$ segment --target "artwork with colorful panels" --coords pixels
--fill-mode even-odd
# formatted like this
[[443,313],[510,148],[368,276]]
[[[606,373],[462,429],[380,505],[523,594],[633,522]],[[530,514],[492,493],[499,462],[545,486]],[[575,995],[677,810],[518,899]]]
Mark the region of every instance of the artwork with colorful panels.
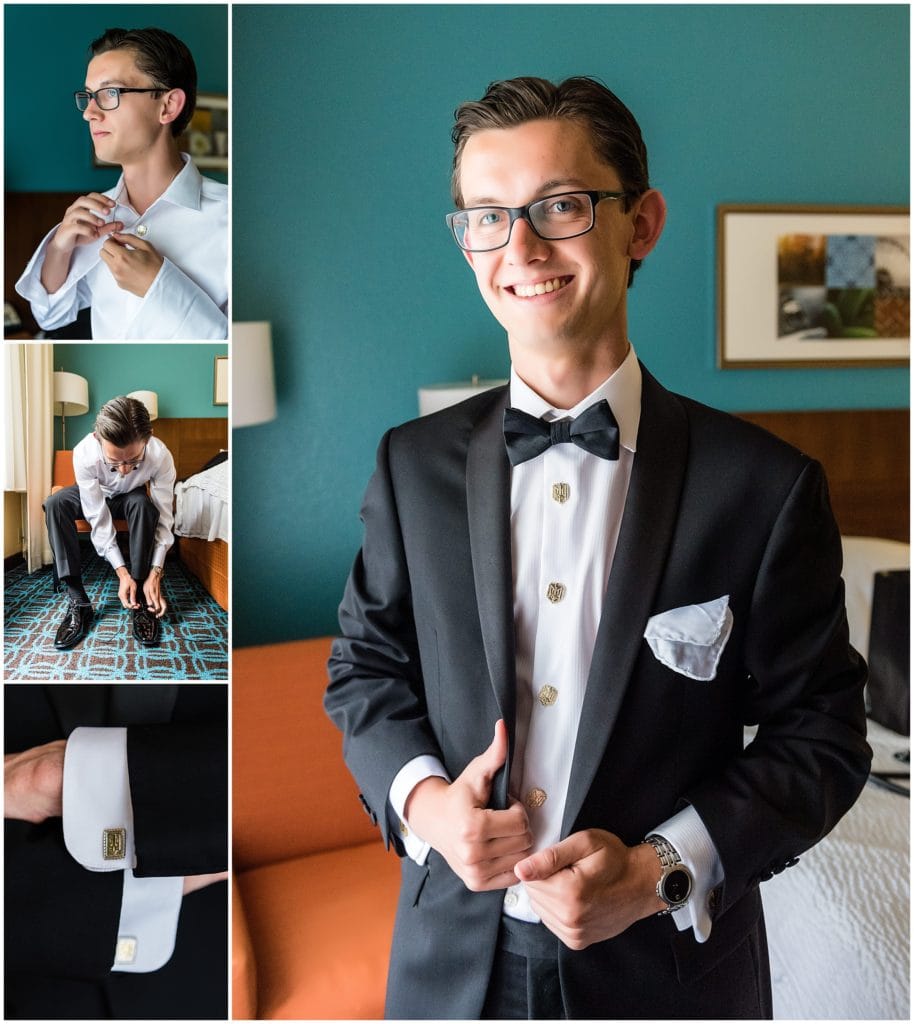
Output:
[[778,337],[797,340],[907,338],[910,331],[910,284],[909,235],[789,234],[777,238]]

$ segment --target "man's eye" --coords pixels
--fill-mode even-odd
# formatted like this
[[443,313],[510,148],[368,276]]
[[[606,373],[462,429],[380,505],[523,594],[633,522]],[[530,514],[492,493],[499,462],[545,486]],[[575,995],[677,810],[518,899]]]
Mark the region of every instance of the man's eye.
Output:
[[105,98],[110,100],[117,98],[119,90],[117,88],[111,87],[103,90],[103,94]]
[[504,220],[504,215],[502,211],[496,210],[480,211],[476,218],[476,223],[477,227],[491,227],[496,226]]
[[580,211],[581,207],[580,201],[575,197],[564,196],[555,199],[547,204],[546,211],[548,214],[561,215],[574,214]]

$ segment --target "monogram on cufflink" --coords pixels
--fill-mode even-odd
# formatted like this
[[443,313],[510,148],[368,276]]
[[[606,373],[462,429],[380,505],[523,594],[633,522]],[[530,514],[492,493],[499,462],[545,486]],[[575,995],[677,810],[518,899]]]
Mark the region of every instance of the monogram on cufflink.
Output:
[[108,828],[103,830],[103,858],[106,860],[120,860],[125,858],[126,854],[126,828]]
[[131,964],[135,962],[137,953],[137,938],[130,936],[119,936],[117,941],[115,957],[115,964]]

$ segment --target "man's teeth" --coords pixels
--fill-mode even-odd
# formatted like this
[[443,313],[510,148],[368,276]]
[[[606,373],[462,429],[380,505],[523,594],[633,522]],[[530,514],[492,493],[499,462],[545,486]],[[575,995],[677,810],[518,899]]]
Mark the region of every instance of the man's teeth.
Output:
[[534,285],[514,285],[514,292],[517,296],[524,297],[531,297],[535,295],[540,295],[556,291],[563,287],[568,281],[562,278],[556,278],[551,280],[538,283]]

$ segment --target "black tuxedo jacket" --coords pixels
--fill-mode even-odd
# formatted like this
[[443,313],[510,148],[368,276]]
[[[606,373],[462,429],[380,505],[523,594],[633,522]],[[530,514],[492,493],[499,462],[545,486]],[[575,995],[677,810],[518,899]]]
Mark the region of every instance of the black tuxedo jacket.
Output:
[[[5,821],[5,1018],[224,1018],[227,1013],[227,885],[221,882],[183,898],[174,956],[160,970],[144,974],[111,973],[121,904],[122,872],[89,872],[72,859],[64,844],[60,817],[37,825],[11,820]],[[86,685],[73,683],[42,686],[9,683],[5,688],[5,752],[12,753],[68,736],[79,725],[128,726],[127,749],[137,860],[136,875],[180,875],[216,872],[227,867],[227,702],[225,685]]]
[[[769,1016],[770,994],[759,885],[826,834],[857,797],[869,764],[862,693],[866,667],[848,644],[838,535],[821,466],[762,430],[666,391],[645,371],[637,452],[595,648],[574,753],[562,836],[594,826],[615,833],[630,846],[688,802],[695,806],[718,848],[727,880],[715,897],[713,934],[703,945],[664,916],[641,920],[620,936],[576,952],[557,943],[564,996],[572,1018]],[[384,437],[363,506],[364,540],[340,608],[341,636],[334,645],[325,707],[344,734],[344,754],[386,842],[403,852],[386,804],[391,782],[404,763],[425,752],[440,757],[453,778],[490,743],[494,720],[505,718],[513,751],[516,696],[509,503],[510,472],[501,429],[507,387],[394,429]],[[387,1016],[479,1018],[491,967],[503,893],[470,893],[434,850],[422,868],[405,857],[388,987]],[[657,661],[642,635],[650,615],[728,595],[735,624],[713,680],[701,683]],[[506,806],[508,771],[501,771],[493,793],[492,806]],[[744,725],[758,723],[757,739],[743,750]]]

